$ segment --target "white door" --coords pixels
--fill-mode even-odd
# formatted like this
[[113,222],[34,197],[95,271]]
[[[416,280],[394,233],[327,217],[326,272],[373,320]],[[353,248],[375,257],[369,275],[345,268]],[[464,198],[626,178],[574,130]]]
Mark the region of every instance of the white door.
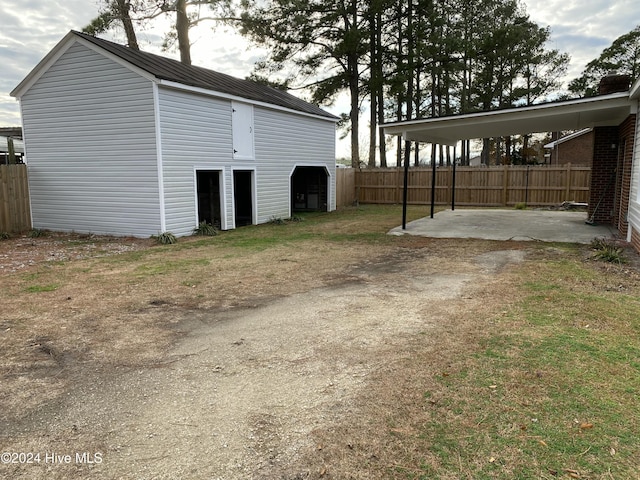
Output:
[[233,145],[233,159],[250,160],[254,159],[254,136],[253,113],[253,106],[249,104],[232,102],[232,123]]

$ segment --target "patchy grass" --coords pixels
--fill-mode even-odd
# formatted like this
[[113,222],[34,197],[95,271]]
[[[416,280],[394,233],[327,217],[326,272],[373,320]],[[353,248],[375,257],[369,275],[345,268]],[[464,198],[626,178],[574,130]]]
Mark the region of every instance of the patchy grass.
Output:
[[432,340],[436,346],[418,341],[404,353],[408,359],[388,369],[373,382],[374,388],[361,402],[376,405],[372,410],[359,412],[357,424],[347,423],[334,430],[340,433],[316,432],[321,445],[339,445],[341,436],[360,448],[330,448],[321,461],[326,466],[335,457],[343,459],[333,470],[354,473],[354,478],[371,478],[418,479],[542,479],[565,478],[604,479],[636,479],[640,470],[640,416],[640,285],[638,273],[627,270],[603,270],[596,264],[584,261],[585,253],[578,247],[553,254],[543,251],[512,274],[510,284],[488,285],[484,303],[465,315],[461,310],[455,324]]
[[54,284],[40,285],[34,285],[28,286],[25,290],[30,293],[50,292],[54,291],[59,288],[59,284],[53,283]]
[[[350,413],[342,424],[318,427],[312,434],[318,447],[301,462],[312,478],[469,479],[637,478],[640,470],[640,314],[640,277],[630,267],[591,261],[584,247],[527,244],[529,260],[511,271],[470,287],[469,294],[442,313],[440,327],[406,339],[406,343],[388,345],[393,354],[371,375],[361,396],[345,406]],[[435,265],[445,273],[448,264],[475,252],[520,247],[515,243],[418,239],[385,235],[400,222],[399,206],[360,206],[329,214],[305,213],[305,221],[245,227],[211,237],[191,237],[169,246],[157,245],[104,257],[102,247],[96,248],[95,255],[74,259],[72,254],[41,255],[45,259],[22,271],[2,274],[0,333],[2,337],[0,399],[7,411],[24,411],[64,395],[74,373],[71,361],[63,372],[53,358],[77,359],[83,372],[124,365],[133,367],[158,361],[174,336],[171,309],[217,309],[279,295],[289,295],[328,282],[349,281],[349,268],[395,250],[428,249]],[[409,220],[428,214],[426,207],[409,207]],[[24,383],[29,374],[38,375],[38,382]]]

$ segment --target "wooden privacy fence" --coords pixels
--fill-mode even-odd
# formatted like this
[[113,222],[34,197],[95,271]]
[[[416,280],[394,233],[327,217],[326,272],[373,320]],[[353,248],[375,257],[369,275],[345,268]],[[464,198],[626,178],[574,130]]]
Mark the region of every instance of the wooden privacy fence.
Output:
[[351,168],[336,168],[336,207],[338,208],[355,204],[356,199],[356,190],[355,186],[356,170]]
[[31,222],[28,183],[27,166],[23,164],[17,165],[0,165],[0,233],[5,232],[10,233],[23,231],[31,228]]
[[[455,206],[513,206],[522,202],[532,206],[545,206],[556,205],[566,201],[588,203],[591,167],[568,165],[556,166],[513,166],[509,165],[493,167],[455,167]],[[355,186],[359,202],[385,204],[402,203],[403,181],[403,168],[395,169],[368,169],[355,172]],[[431,200],[431,183],[432,168],[410,168],[408,180],[408,204],[429,204]],[[451,204],[451,199],[453,180],[453,167],[441,167],[436,169],[435,204]]]

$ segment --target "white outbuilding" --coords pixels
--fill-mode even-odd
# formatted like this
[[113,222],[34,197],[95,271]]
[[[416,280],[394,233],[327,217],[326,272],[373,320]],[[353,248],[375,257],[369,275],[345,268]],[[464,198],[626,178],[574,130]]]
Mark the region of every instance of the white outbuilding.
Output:
[[33,228],[144,237],[168,231],[178,236],[188,235],[203,220],[225,230],[242,225],[264,223],[275,217],[285,218],[300,210],[335,210],[335,133],[337,117],[286,92],[271,87],[204,69],[72,31],[66,35],[11,93],[20,103],[29,179]]

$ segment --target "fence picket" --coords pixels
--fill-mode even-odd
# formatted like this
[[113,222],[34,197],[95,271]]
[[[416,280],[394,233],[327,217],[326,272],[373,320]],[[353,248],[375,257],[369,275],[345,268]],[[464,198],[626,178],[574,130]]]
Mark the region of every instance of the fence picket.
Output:
[[16,165],[0,165],[0,232],[12,233],[27,230],[31,228],[31,222],[28,185],[27,166],[23,164]]
[[[551,206],[567,201],[588,203],[589,197],[590,167],[567,164],[558,166],[510,166],[488,167],[456,167],[456,205],[465,206],[512,206],[526,201],[529,206]],[[381,204],[400,203],[402,198],[402,180],[401,169],[365,169],[355,172],[355,188],[359,203],[377,203]],[[410,168],[408,203],[413,204],[429,204],[431,200],[431,168]],[[450,204],[452,167],[439,167],[436,173],[435,204]]]

